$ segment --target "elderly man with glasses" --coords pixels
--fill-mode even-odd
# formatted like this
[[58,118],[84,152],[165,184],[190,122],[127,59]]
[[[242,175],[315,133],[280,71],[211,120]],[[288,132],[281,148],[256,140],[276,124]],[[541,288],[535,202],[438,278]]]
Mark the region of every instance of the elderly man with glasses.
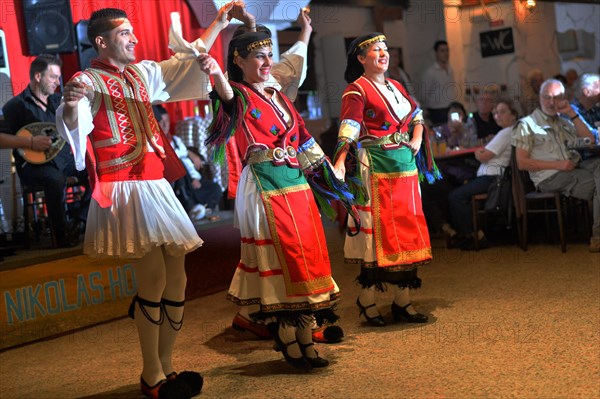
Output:
[[588,126],[582,119],[565,98],[565,88],[559,80],[549,79],[544,82],[540,89],[540,106],[529,115],[521,119],[514,129],[512,143],[516,148],[516,158],[519,169],[528,171],[531,179],[540,192],[559,192],[564,195],[593,201],[593,214],[592,235],[589,248],[591,252],[600,252],[600,158],[594,158],[582,161],[578,153],[567,148],[567,142],[582,138],[595,139]]

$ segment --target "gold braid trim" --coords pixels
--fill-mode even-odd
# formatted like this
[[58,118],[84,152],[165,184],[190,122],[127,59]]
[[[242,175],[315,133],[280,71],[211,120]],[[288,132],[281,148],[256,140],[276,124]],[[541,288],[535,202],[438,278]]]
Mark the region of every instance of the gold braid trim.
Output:
[[352,94],[356,94],[357,95],[362,96],[362,93],[357,91],[349,91],[345,92],[342,96],[342,98],[343,98],[348,95]]

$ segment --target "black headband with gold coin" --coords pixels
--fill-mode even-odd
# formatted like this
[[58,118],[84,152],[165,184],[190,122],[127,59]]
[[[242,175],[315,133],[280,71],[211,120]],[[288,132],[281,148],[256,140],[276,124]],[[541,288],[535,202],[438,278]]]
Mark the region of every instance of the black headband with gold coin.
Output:
[[257,41],[249,44],[247,47],[248,52],[250,52],[258,48],[265,47],[272,47],[273,45],[272,41],[269,37],[268,39]]
[[357,48],[362,49],[371,45],[372,44],[379,42],[383,42],[387,40],[385,36],[386,35],[379,35],[368,39],[361,42],[357,45]]
[[[256,41],[251,43],[246,46],[246,51],[251,52],[259,48],[266,47],[272,47],[273,45],[272,41],[270,38],[258,41]],[[239,52],[237,48],[235,48],[233,54],[234,56],[238,56]]]

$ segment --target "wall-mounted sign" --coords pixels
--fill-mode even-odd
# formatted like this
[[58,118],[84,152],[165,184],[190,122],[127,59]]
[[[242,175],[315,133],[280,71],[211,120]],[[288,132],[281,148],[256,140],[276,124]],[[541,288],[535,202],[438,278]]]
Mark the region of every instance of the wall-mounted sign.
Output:
[[505,54],[514,53],[514,44],[512,28],[505,28],[505,29],[483,32],[480,33],[480,40],[481,54],[483,58],[488,57]]

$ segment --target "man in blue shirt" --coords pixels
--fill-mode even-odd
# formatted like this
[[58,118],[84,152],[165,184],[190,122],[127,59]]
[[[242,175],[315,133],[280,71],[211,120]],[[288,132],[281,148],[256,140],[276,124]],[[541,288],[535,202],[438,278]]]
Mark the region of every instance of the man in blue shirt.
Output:
[[572,107],[589,126],[598,143],[599,138],[598,133],[600,126],[600,75],[591,73],[585,73],[575,82],[574,89],[575,90],[574,97],[571,103]]

